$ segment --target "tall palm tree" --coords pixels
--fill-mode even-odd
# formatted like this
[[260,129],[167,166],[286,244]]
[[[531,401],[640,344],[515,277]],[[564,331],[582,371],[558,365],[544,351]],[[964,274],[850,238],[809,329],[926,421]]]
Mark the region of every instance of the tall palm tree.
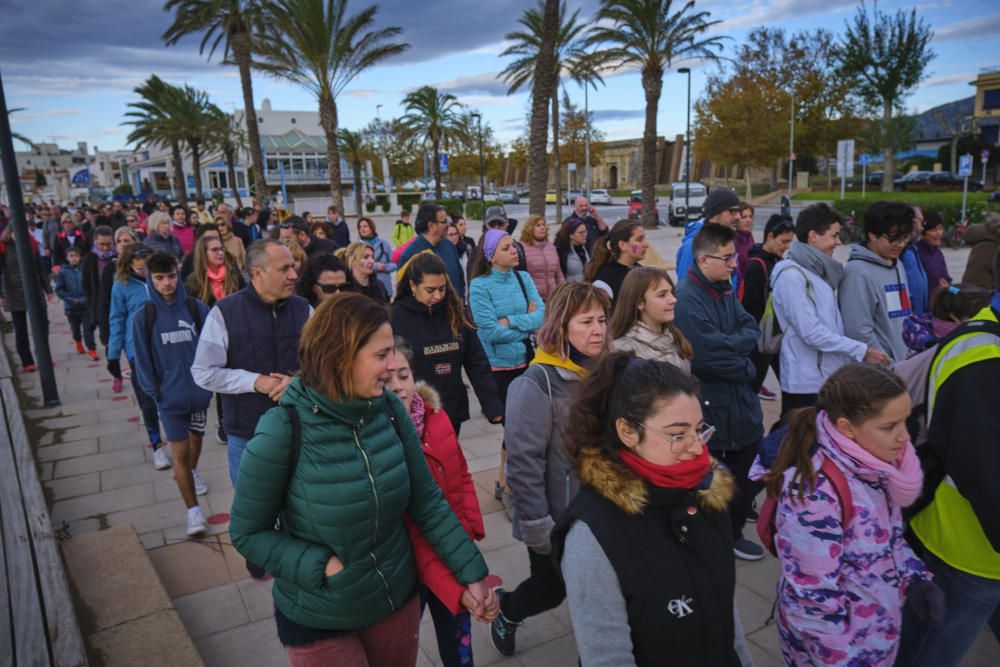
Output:
[[241,127],[240,119],[235,113],[231,115],[224,112],[212,103],[208,110],[210,121],[209,125],[210,129],[206,145],[208,149],[213,151],[221,156],[226,165],[229,185],[233,191],[237,208],[242,208],[242,201],[236,177],[236,171],[235,167],[240,155],[247,153],[247,135]]
[[172,102],[170,107],[177,120],[183,128],[184,141],[192,159],[192,168],[195,185],[195,196],[196,200],[204,197],[204,191],[201,167],[203,151],[206,144],[211,142],[213,114],[207,93],[187,85],[179,89],[180,97]]
[[[566,2],[559,2],[558,29],[555,47],[555,70],[551,102],[551,114],[554,162],[555,186],[557,193],[556,218],[561,221],[561,170],[559,144],[559,86],[564,75],[580,84],[596,86],[597,82],[603,82],[593,59],[584,46],[582,34],[587,27],[578,21],[579,9],[567,18]],[[499,75],[509,86],[508,95],[513,94],[531,81],[540,52],[544,19],[545,0],[540,0],[535,8],[525,10],[518,21],[524,29],[508,33],[504,38],[509,42],[513,42],[500,56],[517,56]]]
[[175,195],[182,206],[187,206],[187,201],[182,151],[186,129],[177,108],[177,101],[183,97],[182,90],[165,82],[155,74],[133,90],[141,99],[126,106],[132,110],[125,113],[125,117],[129,119],[121,124],[134,127],[127,138],[127,143],[136,143],[136,148],[149,147],[161,147],[170,149],[173,168],[173,184]]
[[602,0],[587,42],[591,46],[604,47],[593,56],[613,70],[628,66],[640,69],[646,104],[642,151],[642,167],[641,171],[643,207],[642,221],[645,227],[655,227],[657,222],[655,210],[656,158],[656,138],[658,106],[662,91],[664,71],[676,60],[704,59],[715,60],[722,49],[723,36],[706,36],[707,31],[721,21],[709,20],[710,12],[694,10],[695,0],[689,0],[682,5],[671,0]]
[[244,111],[254,179],[254,192],[259,197],[264,197],[268,194],[260,148],[261,144],[253,96],[251,69],[252,46],[256,36],[262,32],[262,2],[258,0],[166,0],[163,11],[175,13],[173,22],[162,36],[168,46],[174,45],[185,35],[205,32],[198,52],[203,53],[208,47],[210,60],[220,44],[223,48],[223,63],[235,63],[239,70],[244,106]]
[[358,216],[363,215],[362,202],[362,182],[361,173],[363,161],[370,157],[370,149],[361,132],[354,132],[342,127],[338,132],[339,149],[345,160],[351,164],[353,179],[353,185],[356,211]]
[[261,58],[255,65],[269,74],[295,83],[313,94],[318,101],[321,126],[325,134],[331,194],[335,206],[342,210],[340,155],[337,139],[338,123],[337,98],[346,86],[365,70],[407,49],[409,45],[392,41],[402,32],[398,26],[372,30],[378,7],[370,6],[351,16],[347,15],[347,0],[273,0],[267,12],[267,20],[272,27],[260,40],[256,49]]
[[440,153],[442,145],[447,147],[451,139],[461,139],[467,134],[470,126],[466,125],[462,112],[463,107],[453,95],[442,92],[432,86],[424,86],[404,96],[405,113],[401,120],[401,124],[408,138],[432,147],[433,157],[432,169],[435,181],[435,196],[440,200],[442,196],[440,161]]
[[556,68],[556,44],[559,32],[559,0],[544,0],[544,8],[536,64],[532,73],[532,82],[529,145],[529,214],[545,215],[545,191],[547,186],[548,166],[546,156],[548,125],[548,103],[558,79]]

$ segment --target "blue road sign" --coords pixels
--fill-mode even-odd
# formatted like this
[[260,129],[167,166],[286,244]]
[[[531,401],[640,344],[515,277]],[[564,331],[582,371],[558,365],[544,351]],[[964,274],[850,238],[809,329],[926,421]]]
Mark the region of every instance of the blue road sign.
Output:
[[439,157],[440,159],[440,173],[447,173],[449,169],[449,157],[448,153],[440,153]]
[[967,177],[971,175],[972,171],[973,159],[972,155],[962,155],[959,159],[959,166],[958,175],[961,177]]
[[867,155],[862,154],[859,159],[859,161],[861,165],[865,166],[869,164],[869,159]]

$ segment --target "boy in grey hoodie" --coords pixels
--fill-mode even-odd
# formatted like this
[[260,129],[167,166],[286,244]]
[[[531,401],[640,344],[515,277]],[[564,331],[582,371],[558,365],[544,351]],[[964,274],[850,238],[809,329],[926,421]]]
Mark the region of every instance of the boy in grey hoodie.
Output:
[[909,205],[899,202],[880,201],[873,204],[865,213],[864,224],[867,241],[852,248],[839,291],[839,305],[846,335],[884,352],[896,363],[907,357],[907,348],[902,338],[904,321],[912,312],[905,268],[898,260],[911,235],[914,213]]

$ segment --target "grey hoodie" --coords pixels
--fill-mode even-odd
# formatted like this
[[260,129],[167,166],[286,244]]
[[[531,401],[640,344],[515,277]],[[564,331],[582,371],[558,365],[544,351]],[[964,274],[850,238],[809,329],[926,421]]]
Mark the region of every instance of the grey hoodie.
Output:
[[856,245],[852,248],[838,296],[846,336],[865,343],[884,352],[896,362],[906,359],[908,351],[903,339],[903,323],[911,313],[910,299],[905,270],[899,261],[892,262],[884,259],[863,245]]

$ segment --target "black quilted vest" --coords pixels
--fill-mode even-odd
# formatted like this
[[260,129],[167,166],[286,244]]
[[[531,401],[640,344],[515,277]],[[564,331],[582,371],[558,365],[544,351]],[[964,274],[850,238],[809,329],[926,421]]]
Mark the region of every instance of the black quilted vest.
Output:
[[560,561],[566,534],[575,520],[583,520],[589,527],[614,568],[625,600],[635,659],[638,666],[705,667],[738,667],[740,663],[734,648],[734,624],[733,603],[735,575],[731,521],[725,512],[706,513],[695,501],[693,492],[650,488],[649,505],[641,515],[628,515],[589,486],[582,486],[579,493],[558,523],[554,537],[555,557]]
[[[274,372],[293,374],[299,370],[298,346],[301,332],[309,316],[309,303],[297,295],[272,305],[262,301],[252,286],[252,284],[220,301],[216,304],[223,316],[228,334],[228,350],[227,367],[265,374]],[[223,421],[227,434],[248,439],[253,437],[258,418],[276,404],[265,395],[252,392],[244,394],[223,395]]]

